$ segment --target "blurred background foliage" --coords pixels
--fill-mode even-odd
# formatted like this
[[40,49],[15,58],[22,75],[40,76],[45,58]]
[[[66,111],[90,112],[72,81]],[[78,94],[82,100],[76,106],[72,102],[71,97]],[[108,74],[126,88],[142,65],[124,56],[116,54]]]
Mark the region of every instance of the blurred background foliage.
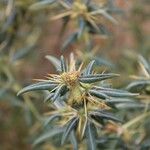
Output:
[[[91,26],[83,30],[84,23],[88,21],[83,18],[74,23],[74,19],[68,21],[68,17],[57,19],[56,16],[64,13],[63,10],[62,5],[66,3],[70,5],[73,1],[63,1],[63,4],[59,5],[53,1],[23,0],[1,0],[0,3],[0,136],[0,149],[13,149],[17,150],[24,149],[32,149],[31,144],[41,129],[41,122],[42,118],[41,114],[48,109],[47,105],[42,103],[43,94],[39,93],[31,93],[22,97],[17,97],[16,94],[21,88],[30,83],[33,82],[32,79],[41,78],[50,72],[54,72],[52,65],[43,57],[48,54],[56,56],[60,56],[62,54],[68,56],[69,52],[74,52],[77,56],[79,60],[88,63],[91,59],[95,59],[98,64],[102,65],[102,69],[110,70],[113,72],[121,74],[121,78],[114,80],[114,86],[119,87],[126,87],[133,79],[129,77],[132,75],[140,76],[142,74],[142,70],[139,65],[139,53],[147,60],[150,60],[150,40],[149,0],[134,0],[130,1],[126,0],[115,0],[112,6],[111,0],[107,0],[108,3],[109,14],[113,16],[113,18],[105,19],[101,18],[101,22],[97,22],[100,26],[98,34]],[[150,137],[146,132],[150,134],[148,125],[150,121],[144,117],[139,118],[143,118],[143,123],[139,125],[140,129],[137,135],[146,140],[142,140],[148,145]],[[123,111],[119,115],[126,114],[126,121],[137,117],[145,110],[137,109],[138,110]],[[142,90],[142,100],[149,104],[149,87],[145,86]],[[99,3],[102,7],[107,5],[106,0],[95,0],[96,3]],[[54,149],[50,143],[43,145],[43,149]],[[133,125],[132,130],[136,129],[138,127]],[[145,79],[149,82],[149,77]],[[84,150],[84,142],[82,146]],[[129,144],[133,142],[130,140]]]

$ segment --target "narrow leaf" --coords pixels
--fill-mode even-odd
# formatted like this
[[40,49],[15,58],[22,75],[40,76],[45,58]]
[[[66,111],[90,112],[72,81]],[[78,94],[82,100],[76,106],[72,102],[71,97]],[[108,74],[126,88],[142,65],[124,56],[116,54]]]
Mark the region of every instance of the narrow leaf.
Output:
[[32,49],[33,51],[34,45],[30,45],[26,47],[19,50],[13,55],[12,60],[14,62],[25,57],[26,56],[31,52]]
[[111,98],[107,100],[106,99],[106,103],[112,104],[121,103],[134,103],[134,101],[130,99],[120,98]]
[[117,122],[123,122],[111,114],[109,113],[107,113],[103,111],[104,112],[100,111],[93,111],[89,113],[91,114],[89,115],[97,116],[101,118],[99,119],[104,119],[111,120]]
[[150,74],[150,65],[145,59],[143,56],[139,55],[140,62],[143,64],[147,72]]
[[59,114],[56,114],[52,115],[50,117],[46,118],[46,121],[44,122],[44,126],[46,126],[55,119],[59,117],[61,115]]
[[62,72],[66,72],[67,70],[67,66],[63,56],[61,56],[61,70]]
[[58,0],[42,0],[42,1],[32,4],[29,8],[33,10],[35,10],[43,8],[46,6],[51,4],[57,1]]
[[51,129],[45,133],[43,134],[38,138],[37,138],[33,144],[33,146],[37,146],[36,145],[41,143],[56,135],[59,134],[61,134],[63,132],[63,128],[59,128],[55,129]]
[[48,94],[48,95],[44,100],[44,102],[47,102],[48,100],[52,100],[52,98],[54,95],[54,93],[52,93]]
[[[144,108],[149,106],[146,106],[146,104],[136,103],[118,103],[120,104],[116,104],[116,108],[121,109],[121,108],[126,109],[131,109]],[[150,108],[150,105],[149,107]]]
[[83,18],[79,18],[79,26],[78,37],[76,38],[80,38],[82,35],[84,31],[85,26],[86,24]]
[[53,97],[52,98],[53,102],[54,101],[60,96],[62,90],[64,89],[65,85],[60,85],[56,90]]
[[79,79],[79,81],[85,83],[92,83],[104,80],[108,79],[119,76],[116,74],[95,74],[97,75],[93,75],[81,76]]
[[70,140],[73,146],[73,150],[78,150],[78,142],[74,131],[71,131],[70,136]]
[[109,97],[104,93],[100,92],[96,90],[89,90],[89,92],[91,95],[101,99],[109,99]]
[[43,90],[50,90],[56,87],[58,85],[56,84],[43,84],[39,85],[39,82],[38,84],[30,85],[24,88],[17,93],[17,97],[18,96],[25,93],[30,91]]
[[131,97],[139,95],[135,93],[131,93],[127,91],[115,89],[109,88],[98,87],[96,88],[98,92],[101,92],[107,95],[107,96],[116,97]]
[[88,149],[91,150],[96,150],[96,140],[92,129],[91,124],[90,122],[87,123],[86,132],[87,141]]
[[135,81],[129,84],[126,88],[128,90],[132,92],[139,92],[147,86],[150,85],[150,81],[148,80],[141,80],[139,81]]
[[79,118],[75,117],[74,118],[73,117],[67,125],[62,137],[61,144],[63,145],[71,131],[73,130],[76,125],[76,123],[78,119]]
[[94,60],[90,62],[87,67],[84,73],[84,75],[90,75],[92,72],[93,66],[95,62],[95,60]]

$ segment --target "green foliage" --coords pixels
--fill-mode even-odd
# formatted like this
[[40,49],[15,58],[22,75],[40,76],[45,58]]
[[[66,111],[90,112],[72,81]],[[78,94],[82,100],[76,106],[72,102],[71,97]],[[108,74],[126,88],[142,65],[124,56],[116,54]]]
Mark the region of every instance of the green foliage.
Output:
[[137,79],[137,80],[133,82],[128,85],[127,89],[131,91],[135,91],[139,92],[145,90],[146,90],[147,87],[147,90],[150,85],[150,66],[149,62],[148,62],[141,56],[139,56],[139,63],[141,67],[141,71],[143,75],[141,77],[135,76],[132,77],[136,79]]
[[[101,130],[110,122],[118,123],[122,122],[114,114],[109,112],[116,108],[117,104],[122,103],[120,104],[129,103],[137,103],[129,99],[138,95],[137,94],[122,90],[114,89],[109,87],[105,87],[103,84],[104,81],[118,76],[117,74],[107,73],[102,73],[100,74],[94,73],[93,69],[94,61],[92,61],[82,70],[82,63],[77,70],[76,67],[76,62],[72,53],[70,56],[70,60],[69,64],[65,60],[63,56],[61,56],[60,60],[50,56],[46,56],[55,65],[57,70],[59,67],[59,74],[49,74],[47,79],[38,79],[39,82],[28,86],[22,89],[17,95],[23,94],[30,91],[39,90],[45,90],[50,91],[45,101],[50,103],[54,110],[50,111],[48,114],[49,117],[45,119],[45,125],[48,126],[51,124],[58,122],[58,123],[63,130],[62,140],[61,141],[61,145],[67,142],[68,137],[71,137],[71,133],[75,131],[76,137],[82,140],[87,139],[89,145],[90,143],[90,149],[96,149],[96,144],[94,138],[96,138],[95,134],[99,134],[99,130]],[[46,135],[42,135],[39,141],[46,139],[52,136],[46,133]],[[94,126],[95,132],[93,133],[93,128]],[[116,99],[113,98],[118,98],[118,102]]]
[[[66,149],[83,150],[85,149],[94,150],[104,149],[109,150],[131,149],[148,150],[150,147],[150,102],[150,75],[149,48],[148,21],[149,17],[148,10],[148,0],[134,0],[132,1],[118,0],[19,0],[1,0],[0,3],[0,132],[1,136],[0,141],[0,149],[32,149],[31,144],[33,142],[33,149],[52,150]],[[49,68],[51,74],[49,74],[43,79],[35,79],[36,82],[22,89],[26,85],[28,85],[32,77],[36,78],[43,75]],[[45,56],[55,67],[57,72],[53,73],[52,67],[47,66],[43,59],[45,52],[52,55]],[[71,53],[69,57],[67,51],[55,51],[55,55],[64,55],[67,59],[62,56],[59,59],[53,56],[53,50],[57,49],[74,51],[76,57]],[[129,79],[128,74],[136,74]],[[51,47],[50,51],[46,51],[47,47]],[[42,106],[41,99],[45,99]],[[139,65],[135,62],[139,59]],[[124,11],[128,11],[127,16]],[[27,92],[31,93],[25,94]]]
[[63,23],[63,25],[61,33],[64,33],[67,28],[67,24],[68,26],[70,22],[76,27],[76,23],[77,25],[77,31],[71,33],[62,46],[62,50],[65,50],[69,45],[74,43],[75,42],[84,40],[85,42],[89,42],[91,38],[90,37],[96,34],[97,35],[109,36],[109,32],[108,30],[103,23],[103,18],[115,24],[117,24],[117,20],[112,17],[112,14],[120,13],[122,11],[115,7],[114,2],[113,0],[96,2],[89,0],[82,0],[72,1],[60,0],[62,1],[56,0],[44,0],[31,5],[30,9],[33,10],[43,9],[49,7],[47,6],[52,6],[49,8],[53,9],[52,8],[58,9],[60,13],[57,14],[59,15],[52,16],[51,20],[55,20],[62,19]]

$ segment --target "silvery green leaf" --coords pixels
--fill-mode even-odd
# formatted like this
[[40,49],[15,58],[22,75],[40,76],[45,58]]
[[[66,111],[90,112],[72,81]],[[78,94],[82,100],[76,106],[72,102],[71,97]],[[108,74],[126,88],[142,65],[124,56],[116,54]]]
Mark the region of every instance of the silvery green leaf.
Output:
[[[144,108],[148,107],[145,105],[147,104],[136,103],[121,103],[114,105],[117,107],[115,108],[122,109],[120,108],[127,109],[134,109],[141,108],[139,109]],[[149,107],[150,107],[150,106],[149,105]]]
[[49,93],[48,95],[44,100],[44,102],[47,102],[48,100],[52,100],[52,98],[54,95],[54,93]]
[[60,60],[53,56],[49,55],[46,56],[46,57],[55,67],[59,72],[61,69],[61,64]]
[[105,100],[105,102],[110,104],[123,103],[135,103],[135,101],[131,99],[119,98],[111,98],[107,100]]
[[97,65],[102,65],[107,66],[113,68],[115,68],[114,64],[111,62],[109,61],[111,60],[107,60],[107,59],[103,57],[98,57],[100,56],[96,57],[98,56],[94,56],[94,58],[93,58],[95,61]]
[[66,127],[63,134],[61,142],[62,146],[66,140],[67,139],[69,134],[70,134],[71,131],[73,131],[75,126],[76,126],[76,121],[77,123],[78,119],[77,117],[73,117],[66,126]]
[[108,99],[110,98],[104,93],[100,92],[96,90],[89,90],[89,93],[93,96],[97,97],[101,99],[105,99],[103,100]]
[[86,23],[83,18],[80,17],[79,20],[79,29],[78,33],[77,38],[80,38],[82,35],[84,31]]
[[132,92],[139,92],[147,86],[150,85],[150,81],[148,80],[138,80],[140,81],[135,81],[129,84],[126,88],[128,90]]
[[46,126],[55,119],[61,116],[59,115],[61,114],[56,114],[52,115],[50,117],[46,118],[45,123],[44,121],[44,126]]
[[110,88],[96,87],[97,91],[100,92],[101,92],[107,95],[107,96],[114,97],[133,97],[138,95],[138,94],[127,92],[129,91],[114,89]]
[[50,90],[56,87],[58,85],[56,84],[47,84],[49,83],[45,84],[41,84],[37,83],[38,84],[30,85],[24,88],[17,93],[18,96],[27,92],[31,91],[44,90]]
[[117,122],[122,122],[120,119],[116,118],[113,114],[102,111],[96,110],[95,111],[91,111],[90,114],[91,115],[99,117],[100,119],[104,119],[111,120]]
[[119,76],[116,74],[110,73],[108,74],[99,74],[93,75],[81,76],[79,79],[80,82],[87,83],[92,83],[104,80],[108,79]]
[[139,59],[142,64],[143,64],[145,68],[148,72],[150,75],[150,65],[145,59],[143,56],[139,55]]
[[78,142],[76,137],[75,132],[73,129],[70,134],[70,140],[73,146],[73,150],[78,150]]
[[88,121],[86,128],[86,132],[85,132],[87,140],[88,149],[91,150],[96,150],[96,141],[94,133],[92,126],[93,125],[89,122]]
[[13,55],[12,60],[13,62],[23,58],[29,54],[34,47],[34,45],[30,45],[26,47],[19,50]]
[[61,92],[65,87],[65,85],[60,85],[56,90],[54,93],[53,98],[52,96],[52,101],[54,101],[60,96]]
[[58,128],[54,129],[55,128],[51,129],[45,133],[43,134],[38,138],[34,141],[33,145],[36,146],[36,145],[41,143],[49,139],[50,138],[52,138],[54,136],[62,133],[64,129],[62,128]]
[[92,73],[93,66],[95,62],[95,60],[92,60],[88,65],[86,68],[85,73],[84,71],[84,75],[88,75]]
[[32,4],[29,8],[33,10],[37,10],[43,8],[45,8],[45,6],[52,4],[58,1],[56,0],[42,0],[42,1]]
[[139,95],[137,94],[136,94],[128,92],[114,91],[100,91],[111,97],[133,97]]
[[61,56],[61,71],[63,72],[67,72],[67,66],[65,60],[63,56]]

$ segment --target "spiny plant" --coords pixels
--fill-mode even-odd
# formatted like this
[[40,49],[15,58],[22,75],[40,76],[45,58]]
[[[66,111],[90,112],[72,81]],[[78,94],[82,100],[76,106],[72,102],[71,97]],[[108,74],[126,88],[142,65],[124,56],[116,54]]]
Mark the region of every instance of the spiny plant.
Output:
[[[0,3],[0,11],[1,15],[0,20],[0,26],[1,30],[0,37],[0,42],[1,46],[0,53],[3,51],[6,51],[3,53],[9,52],[13,47],[15,50],[20,48],[21,49],[22,44],[28,45],[28,47],[33,44],[31,44],[29,41],[28,42],[26,36],[31,36],[31,31],[33,35],[37,32],[37,26],[33,29],[31,25],[32,24],[36,22],[36,17],[31,21],[29,17],[29,16],[34,15],[28,10],[28,6],[31,2],[31,0],[27,0],[24,2],[19,0],[13,1],[15,0],[6,0],[8,1],[2,0]],[[26,29],[23,27],[26,26],[25,25],[30,27]],[[21,30],[23,29],[26,30],[25,33]],[[20,43],[15,41],[20,41]],[[36,35],[37,37],[39,36],[37,35]],[[22,33],[21,35],[19,34]],[[30,49],[31,50],[33,47]],[[36,32],[35,30],[36,28]],[[29,33],[30,31],[30,35]],[[34,40],[34,38],[32,39]],[[32,42],[34,43],[34,41]]]
[[[70,0],[72,1],[64,0],[44,0],[34,3],[30,6],[30,10],[36,11],[47,10],[48,14],[47,15],[49,19],[50,17],[50,21],[58,20],[62,21],[62,25],[60,33],[60,37],[62,37],[64,33],[67,33],[69,29],[74,29],[70,33],[68,37],[66,38],[61,46],[61,50],[66,50],[69,46],[75,43],[80,43],[73,46],[81,50],[79,51],[75,49],[75,53],[79,54],[77,58],[82,57],[81,61],[85,63],[89,63],[93,58],[96,62],[96,64],[103,65],[111,67],[114,67],[110,60],[106,59],[108,57],[100,55],[99,54],[99,48],[98,43],[96,47],[95,44],[95,38],[103,38],[103,40],[110,36],[110,31],[106,24],[109,22],[116,24],[118,24],[116,20],[113,16],[117,14],[119,14],[123,12],[121,9],[116,6],[116,1],[112,0],[99,0],[101,1],[93,0],[95,1],[87,0]],[[97,49],[96,51],[94,50]]]
[[147,60],[146,61],[144,57],[140,55],[139,57],[139,61],[140,67],[141,68],[140,71],[142,75],[140,76],[136,76],[138,75],[131,76],[134,80],[135,78],[135,81],[128,85],[127,89],[131,91],[137,91],[139,92],[148,89],[148,88],[150,84],[150,64]]
[[135,136],[135,134],[139,137],[138,141],[136,137],[134,137],[135,144],[136,142],[136,147],[139,147],[139,149],[149,149],[150,147],[149,140],[150,130],[149,126],[150,122],[150,100],[149,102],[150,98],[149,94],[150,90],[150,64],[143,56],[139,55],[139,60],[140,70],[139,68],[140,75],[134,75],[130,76],[136,81],[133,81],[128,85],[126,89],[132,92],[139,92],[141,95],[138,97],[140,101],[141,101],[146,104],[145,105],[143,112],[133,119],[125,124],[124,127],[129,129],[130,127],[130,129],[129,133],[132,130]]
[[58,10],[58,14],[52,14],[51,20],[55,20],[62,19],[63,21],[62,34],[67,28],[68,30],[67,26],[70,22],[74,27],[75,25],[75,30],[65,41],[62,49],[64,50],[71,44],[75,42],[84,40],[86,44],[87,43],[92,39],[91,35],[105,35],[105,36],[109,34],[109,32],[104,22],[105,22],[105,18],[111,22],[115,24],[117,24],[117,20],[112,17],[112,13],[117,13],[122,12],[117,8],[115,7],[114,2],[113,0],[109,0],[103,1],[104,0],[99,1],[83,0],[73,0],[69,1],[65,0],[44,0],[31,5],[30,9],[34,10],[35,9],[44,8],[48,6],[51,6],[51,8],[55,8],[56,13]]
[[[13,110],[13,107],[21,107],[21,110],[24,110],[24,114],[28,125],[33,123],[32,122],[33,118],[30,111],[31,111],[29,105],[28,105],[31,101],[30,102],[30,97],[27,96],[24,103],[19,97],[16,97],[16,94],[21,87],[22,87],[22,83],[19,81],[18,77],[19,73],[18,71],[22,65],[19,65],[23,62],[24,58],[30,58],[33,56],[31,55],[29,56],[33,50],[35,46],[40,34],[40,30],[38,29],[40,24],[37,24],[37,18],[39,19],[39,17],[35,17],[34,18],[33,14],[29,11],[28,6],[31,2],[31,0],[22,1],[18,0],[1,0],[0,3],[0,30],[1,28],[0,35],[0,104],[8,104],[9,108]],[[32,15],[32,20],[30,23],[31,18],[28,17]],[[29,103],[27,105],[27,100]]]
[[117,89],[112,88],[104,81],[118,76],[118,74],[101,72],[103,73],[97,73],[93,71],[94,61],[91,61],[83,70],[83,63],[77,69],[76,64],[76,60],[72,53],[70,56],[70,61],[65,60],[63,56],[61,56],[60,60],[52,56],[46,56],[55,66],[59,74],[48,74],[47,79],[37,79],[37,83],[30,85],[24,88],[17,93],[20,95],[30,91],[44,90],[48,90],[48,95],[44,101],[51,105],[51,110],[47,114],[44,125],[49,126],[54,126],[50,130],[36,140],[34,144],[38,144],[57,134],[62,134],[61,144],[67,143],[68,136],[71,142],[72,142],[74,149],[78,149],[78,144],[85,139],[87,140],[87,143],[90,150],[96,149],[96,144],[95,140],[100,136],[100,130],[103,130],[107,123],[121,123],[122,121],[116,117],[113,111],[119,109],[118,104],[123,103],[133,103],[133,101],[129,99],[138,95],[137,94],[128,92],[128,91]]

